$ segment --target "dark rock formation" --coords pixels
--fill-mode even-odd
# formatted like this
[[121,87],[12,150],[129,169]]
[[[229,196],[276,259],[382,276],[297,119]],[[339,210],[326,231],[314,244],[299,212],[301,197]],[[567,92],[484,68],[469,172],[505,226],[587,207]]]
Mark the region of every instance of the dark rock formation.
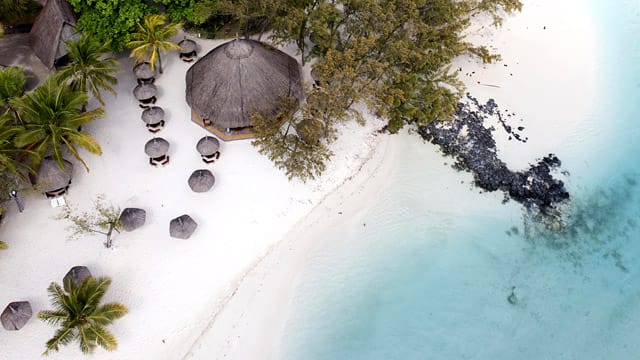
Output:
[[436,122],[424,127],[419,127],[418,132],[424,139],[439,146],[446,155],[452,156],[456,159],[455,168],[471,172],[474,176],[475,184],[484,190],[491,191],[501,190],[505,192],[505,201],[512,199],[521,203],[529,209],[536,209],[545,214],[557,204],[569,199],[569,194],[566,190],[563,182],[553,177],[551,170],[560,166],[561,162],[555,155],[549,154],[531,166],[525,171],[512,171],[507,166],[498,156],[495,141],[492,135],[493,127],[488,128],[483,125],[488,116],[496,116],[506,132],[520,141],[527,141],[519,134],[514,132],[512,126],[507,125],[499,111],[495,102],[491,99],[483,106],[474,98],[468,95],[469,103],[459,105],[455,120],[447,122]]

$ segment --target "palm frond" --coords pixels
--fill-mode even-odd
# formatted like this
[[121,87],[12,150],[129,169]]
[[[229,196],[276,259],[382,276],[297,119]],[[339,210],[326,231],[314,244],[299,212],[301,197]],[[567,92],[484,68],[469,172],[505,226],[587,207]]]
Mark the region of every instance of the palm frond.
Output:
[[54,335],[51,339],[47,341],[46,345],[46,349],[43,355],[48,355],[54,351],[59,351],[59,347],[67,345],[73,341],[77,335],[76,330],[72,325],[72,323],[66,322],[61,328],[56,331]]
[[87,330],[93,334],[96,344],[108,351],[114,351],[117,347],[117,341],[113,334],[103,327],[104,326],[90,326]]

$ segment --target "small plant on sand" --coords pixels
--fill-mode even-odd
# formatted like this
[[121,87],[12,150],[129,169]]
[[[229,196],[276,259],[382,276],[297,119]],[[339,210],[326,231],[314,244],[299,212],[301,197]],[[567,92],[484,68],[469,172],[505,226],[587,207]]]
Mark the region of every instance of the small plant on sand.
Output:
[[103,297],[111,283],[111,279],[105,277],[95,278],[90,276],[77,286],[71,286],[69,293],[65,292],[62,286],[54,282],[48,287],[48,293],[54,309],[39,311],[38,318],[58,328],[54,335],[46,344],[45,355],[58,351],[60,347],[77,341],[83,354],[92,354],[98,345],[108,351],[114,351],[117,346],[117,341],[113,334],[107,330],[106,326],[125,315],[129,311],[123,304],[117,303],[100,304]]
[[119,233],[122,226],[121,222],[119,218],[121,212],[121,208],[106,203],[103,195],[99,195],[94,202],[94,207],[91,211],[79,213],[74,206],[69,204],[64,207],[62,213],[55,218],[68,220],[72,223],[69,228],[71,231],[70,239],[76,239],[82,235],[91,234],[101,234],[107,236],[104,245],[109,249],[112,245],[112,236],[114,231]]
[[8,247],[5,242],[1,241],[0,242],[0,250],[4,250],[8,248]]

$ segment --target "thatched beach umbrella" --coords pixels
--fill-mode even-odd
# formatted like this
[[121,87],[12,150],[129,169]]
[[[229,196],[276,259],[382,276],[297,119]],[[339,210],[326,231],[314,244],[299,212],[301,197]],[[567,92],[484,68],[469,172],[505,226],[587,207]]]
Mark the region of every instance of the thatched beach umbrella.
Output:
[[205,169],[200,169],[193,172],[189,178],[188,183],[191,189],[195,192],[205,192],[211,189],[215,182],[215,178],[213,174],[209,170]]
[[210,156],[219,150],[220,144],[217,138],[209,136],[205,136],[199,140],[196,146],[196,150],[203,156]]
[[133,71],[137,79],[143,80],[147,80],[151,79],[155,76],[154,72],[151,68],[151,66],[149,62],[142,62],[134,66]]
[[190,39],[185,38],[178,43],[181,49],[180,52],[181,55],[186,55],[186,56],[190,55],[195,54],[196,50],[196,42]]
[[36,182],[43,192],[48,193],[54,192],[68,187],[71,181],[73,172],[73,164],[66,160],[62,160],[65,168],[61,169],[56,161],[50,157],[45,157],[42,161],[39,168],[36,179]]
[[4,310],[0,316],[0,320],[5,330],[11,331],[20,330],[28,321],[32,315],[32,309],[30,303],[27,301],[21,301],[19,302],[11,302]]
[[157,90],[156,86],[152,84],[139,84],[134,88],[133,93],[134,95],[137,100],[142,101],[151,99],[156,96]]
[[66,274],[63,279],[63,286],[65,291],[69,292],[72,288],[77,286],[83,282],[84,280],[92,275],[89,270],[86,266],[74,266]]
[[251,127],[251,113],[258,112],[265,116],[274,116],[284,111],[282,97],[292,97],[300,101],[303,97],[300,68],[296,60],[283,52],[255,40],[237,39],[219,46],[197,61],[186,73],[186,101],[192,109],[192,113],[202,118],[210,119],[217,129],[239,129]]
[[146,221],[146,211],[142,209],[136,208],[125,208],[120,215],[119,219],[123,230],[128,231],[132,231],[144,225]]
[[164,118],[164,110],[160,107],[156,106],[152,106],[152,107],[145,109],[142,113],[141,117],[144,122],[150,125],[152,125],[160,123]]
[[159,158],[165,156],[168,152],[170,146],[168,141],[162,138],[157,137],[148,141],[145,145],[145,153],[151,158]]
[[193,233],[196,229],[198,225],[190,216],[185,214],[170,221],[170,236],[176,238],[184,239],[188,239]]

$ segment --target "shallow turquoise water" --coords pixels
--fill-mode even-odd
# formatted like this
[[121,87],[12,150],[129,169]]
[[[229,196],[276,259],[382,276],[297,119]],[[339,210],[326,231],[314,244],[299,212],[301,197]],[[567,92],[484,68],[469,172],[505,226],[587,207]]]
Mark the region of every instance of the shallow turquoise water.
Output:
[[[545,232],[525,221],[517,204],[499,205],[499,196],[478,193],[462,186],[444,186],[438,176],[435,162],[425,164],[420,155],[434,150],[418,142],[406,144],[406,153],[419,156],[400,158],[393,175],[373,207],[351,215],[339,228],[330,228],[320,236],[332,238],[331,247],[316,250],[295,293],[293,314],[286,327],[282,359],[640,359],[640,217],[640,127],[637,122],[640,109],[640,4],[636,1],[589,1],[599,32],[604,39],[602,73],[604,81],[598,108],[598,143],[585,145],[589,150],[563,153],[568,159],[593,154],[587,166],[571,174],[572,212],[566,231],[560,236]],[[432,198],[449,196],[457,200],[435,210],[430,204]]]

